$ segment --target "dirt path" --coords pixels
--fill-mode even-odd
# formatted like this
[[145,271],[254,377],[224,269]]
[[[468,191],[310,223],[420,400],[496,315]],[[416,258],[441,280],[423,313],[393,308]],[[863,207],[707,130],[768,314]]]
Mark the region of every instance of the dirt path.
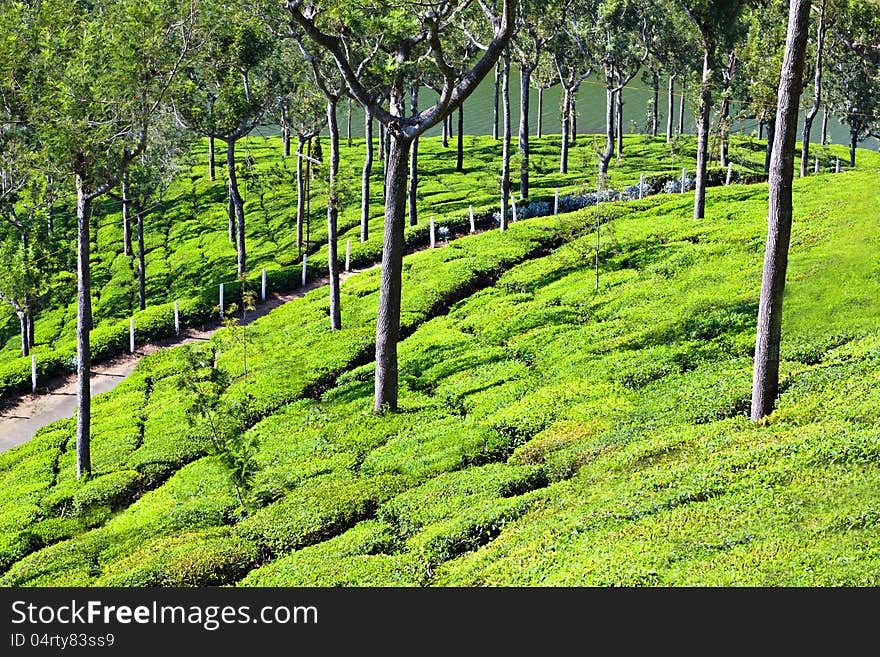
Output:
[[[40,428],[53,422],[74,416],[77,403],[76,375],[53,378],[47,385],[48,393],[33,395],[26,395],[0,413],[0,453],[31,439]],[[141,358],[163,349],[209,339],[222,326],[219,320],[201,330],[191,329],[185,331],[179,336],[139,347],[134,354],[122,356],[92,368],[90,377],[92,397],[112,390],[130,375]],[[327,285],[329,279],[325,277],[309,282],[305,287],[289,293],[269,295],[265,303],[258,305],[256,310],[251,312],[244,323],[248,324],[264,316],[276,308],[304,295],[314,289]],[[379,265],[341,273],[340,281]]]

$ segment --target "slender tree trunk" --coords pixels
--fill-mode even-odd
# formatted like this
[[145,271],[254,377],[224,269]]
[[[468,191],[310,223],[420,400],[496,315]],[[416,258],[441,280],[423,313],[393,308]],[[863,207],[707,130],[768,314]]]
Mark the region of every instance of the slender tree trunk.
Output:
[[510,60],[509,51],[505,49],[503,65],[502,84],[503,130],[502,170],[500,183],[501,191],[501,230],[507,229],[507,215],[510,199],[510,190],[511,184],[510,180],[511,136],[511,117],[509,88],[510,76]]
[[674,119],[675,103],[674,93],[675,87],[675,74],[669,76],[668,87],[668,110],[667,117],[666,140],[667,143],[671,143],[672,139]]
[[352,143],[352,101],[349,97],[348,101],[347,112],[347,146],[351,149]]
[[532,70],[526,66],[521,66],[520,113],[518,148],[521,157],[520,172],[520,199],[527,199],[529,195],[529,156],[530,152],[529,135],[529,98]]
[[495,71],[493,104],[493,130],[492,135],[494,140],[499,139],[499,113],[500,91],[500,70],[501,64],[500,60],[496,62]]
[[576,85],[571,91],[569,95],[570,106],[569,115],[570,124],[569,133],[572,145],[575,145],[577,140],[577,89],[579,85]]
[[804,177],[808,175],[810,168],[810,145],[812,125],[821,105],[821,98],[823,63],[823,56],[825,33],[825,0],[820,0],[817,23],[816,57],[814,69],[813,92],[812,104],[805,114],[802,137],[802,148],[801,155],[800,176]]
[[130,210],[129,185],[129,178],[127,170],[123,175],[121,183],[122,203],[123,237],[123,252],[124,256],[129,256],[131,252],[131,233]]
[[599,184],[604,186],[607,177],[609,164],[614,152],[615,138],[615,94],[613,84],[613,79],[609,73],[606,77],[606,139],[605,150],[600,155]]
[[856,163],[856,151],[858,144],[858,132],[854,130],[851,130],[850,135],[851,139],[850,144],[850,167],[855,169]]
[[652,109],[652,124],[651,133],[652,137],[657,137],[659,129],[659,89],[660,81],[659,74],[656,70],[652,70],[652,77],[653,102]]
[[21,341],[21,349],[22,357],[28,356],[30,352],[29,349],[30,345],[28,335],[28,330],[27,313],[23,311],[17,311],[17,315],[20,321]]
[[543,137],[543,122],[544,88],[539,86],[538,91],[538,101],[537,124],[537,138],[540,139]]
[[228,206],[227,210],[228,218],[228,239],[230,243],[235,243],[235,206],[233,198],[234,196],[231,181],[228,180]]
[[702,219],[705,215],[706,182],[707,170],[709,133],[711,113],[711,105],[712,63],[715,53],[708,47],[704,52],[704,59],[701,86],[701,102],[697,125],[698,136],[694,208],[693,219]]
[[405,217],[407,165],[410,142],[404,135],[395,134],[391,142],[388,157],[390,174],[385,212],[384,239],[381,272],[380,295],[376,332],[376,358],[374,404],[374,412],[396,411],[398,396],[398,378],[397,345],[399,341]]
[[383,161],[383,203],[387,198],[387,189],[389,173],[389,169],[387,161],[387,156],[390,146],[390,135],[388,130],[386,129],[383,136],[385,157]]
[[290,156],[291,152],[291,131],[288,120],[288,113],[286,104],[281,104],[281,124],[283,147],[283,156],[286,158]]
[[379,161],[384,163],[385,159],[386,130],[384,124],[380,123],[379,126],[380,130],[379,139]]
[[338,173],[340,156],[339,151],[339,131],[337,123],[337,102],[334,98],[327,103],[327,113],[330,138],[330,147],[327,214],[329,286],[331,330],[341,330],[340,287],[340,279],[339,262],[337,250],[338,242],[337,230],[338,208],[338,199],[336,187],[336,180]]
[[297,196],[296,219],[296,233],[297,247],[301,257],[303,246],[303,231],[305,210],[304,195],[303,157],[303,151],[306,140],[302,135],[298,135],[296,171]]
[[28,341],[29,347],[33,348],[35,344],[34,331],[34,318],[33,313],[29,310],[26,316],[27,321]]
[[758,122],[759,129],[759,133],[758,138],[759,140],[763,139],[765,121],[762,117]]
[[720,163],[722,167],[728,167],[729,163],[729,120],[731,103],[728,93],[734,77],[737,60],[735,51],[731,51],[730,56],[729,65],[723,72],[724,76],[722,92],[723,96],[721,110],[719,116],[720,148]]
[[758,314],[751,409],[751,420],[758,421],[772,412],[778,395],[779,363],[783,299],[792,221],[792,192],[798,108],[802,82],[811,0],[791,0],[785,52],[780,80],[777,107],[777,126],[769,182],[768,236],[766,246]]
[[829,113],[827,105],[823,105],[823,113],[821,131],[821,145],[823,146],[827,145],[828,141],[828,119]]
[[[417,225],[418,219],[417,197],[418,181],[418,154],[419,138],[414,138],[411,144],[410,151],[408,198],[409,222],[411,226]],[[410,92],[410,109],[413,116],[418,110],[418,88],[417,84],[413,83]]]
[[622,98],[623,89],[619,88],[616,94],[616,155],[617,159],[621,159],[623,154],[623,134],[624,130],[623,113],[624,102]]
[[568,173],[569,136],[570,121],[568,115],[571,106],[568,88],[563,86],[563,98],[561,108],[561,127],[562,133],[560,165],[560,173],[564,174]]
[[235,140],[231,139],[227,143],[227,165],[230,189],[230,196],[234,210],[236,221],[237,245],[237,271],[238,275],[244,274],[246,270],[245,229],[245,219],[243,201],[239,191],[237,180],[237,175],[235,169]]
[[463,164],[464,160],[464,103],[459,105],[457,116],[457,161],[456,170],[459,172],[464,172],[464,168]]
[[212,182],[216,179],[215,154],[215,144],[213,136],[209,136],[208,141],[208,159],[209,177]]
[[81,176],[76,174],[77,203],[77,390],[76,446],[77,462],[77,477],[81,479],[91,474],[90,441],[91,398],[90,377],[91,362],[90,345],[90,333],[92,322],[90,274],[90,237],[89,212],[90,199],[83,186],[84,182]]
[[765,152],[765,159],[764,170],[769,173],[773,147],[775,138],[776,126],[776,117],[774,116],[767,120],[767,138]]
[[448,148],[449,144],[448,142],[449,136],[448,131],[449,127],[449,123],[447,119],[442,120],[442,148]]
[[138,277],[139,299],[139,310],[145,310],[146,306],[146,302],[145,283],[146,279],[145,258],[144,231],[144,211],[142,207],[138,207],[136,212],[137,218],[138,259]]
[[686,104],[685,99],[687,91],[687,85],[686,80],[682,84],[682,88],[681,97],[679,102],[678,125],[678,134],[685,134],[685,106]]
[[373,138],[373,118],[369,109],[365,108],[365,157],[362,175],[362,186],[360,236],[360,241],[363,242],[367,241],[369,234],[370,202],[371,200],[371,179],[374,155]]

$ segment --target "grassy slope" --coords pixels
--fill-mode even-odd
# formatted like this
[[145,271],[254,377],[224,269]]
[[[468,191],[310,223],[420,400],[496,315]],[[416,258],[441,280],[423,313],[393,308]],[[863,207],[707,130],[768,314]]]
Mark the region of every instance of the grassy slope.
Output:
[[[501,271],[530,255],[537,233],[575,235],[542,219],[518,224],[502,242],[496,232],[409,259],[414,334],[402,344],[403,413],[384,419],[370,415],[371,366],[355,368],[375,302],[375,275],[347,283],[350,334],[317,344],[306,341],[323,321],[320,292],[257,323],[252,351],[257,374],[232,386],[228,398],[249,392],[258,400],[260,421],[250,431],[259,443],[258,511],[241,521],[225,473],[201,446],[187,441],[169,377],[179,356],[172,352],[146,361],[135,378],[99,406],[96,428],[100,477],[84,487],[71,480],[70,423],[45,431],[32,444],[6,454],[0,463],[6,494],[1,522],[8,559],[35,551],[10,567],[2,584],[325,584],[750,583],[771,584],[876,583],[878,375],[880,340],[876,330],[878,286],[875,170],[796,182],[797,217],[787,293],[783,371],[786,391],[768,425],[754,428],[742,414],[749,395],[751,345],[765,229],[766,189],[762,186],[710,190],[707,221],[689,220],[691,196],[659,197],[612,210],[620,216],[604,228],[600,288],[596,294],[591,266],[595,236],[576,237],[546,256],[526,261],[436,319],[427,311],[455,289],[474,291],[479,270]],[[307,355],[334,346],[333,373],[349,370],[320,399],[302,396],[311,382],[326,378],[325,359]],[[221,361],[233,370],[239,361],[235,345],[220,334]],[[494,252],[505,243],[504,265],[466,260]],[[595,221],[592,209],[573,218],[583,227]],[[285,355],[279,345],[301,345],[299,352]],[[139,408],[140,421],[123,426]],[[279,393],[277,381],[295,381]]]
[[[196,164],[169,189],[164,202],[146,220],[147,306],[164,304],[235,279],[235,249],[226,236],[226,190],[221,166],[214,184],[206,176],[206,147],[204,143],[193,155]],[[242,191],[246,201],[248,262],[251,272],[266,267],[271,271],[299,261],[295,240],[295,161],[280,159],[280,139],[252,137],[240,144],[239,162],[252,157],[256,170],[276,181],[261,205],[258,192],[244,181]],[[455,172],[455,149],[442,147],[439,138],[424,139],[421,144],[419,200],[422,224],[429,214],[436,214],[438,226],[465,212],[471,203],[478,212],[496,208],[500,143],[485,137],[466,137],[465,175]],[[93,309],[96,326],[130,316],[137,307],[136,260],[122,255],[122,229],[118,203],[103,201],[95,207],[92,260]],[[361,244],[358,237],[363,140],[353,140],[352,146],[341,146],[341,178],[340,253],[344,254],[344,240],[352,240],[354,261],[374,261],[382,248],[381,162],[374,166],[372,221],[369,242]],[[570,155],[570,174],[558,174],[558,137],[532,139],[532,198],[551,198],[556,187],[563,193],[595,186],[599,137],[582,134]],[[682,167],[694,168],[694,139],[684,136],[671,149],[661,137],[655,140],[629,135],[624,159],[613,164],[609,184],[618,188],[638,181],[641,171],[649,175],[679,175]],[[56,304],[40,313],[35,324],[36,354],[57,348],[73,352],[75,321],[74,279],[68,276],[55,292]],[[326,205],[321,181],[313,182],[311,248],[320,250],[313,262],[325,262],[327,249],[320,244],[326,235]],[[19,357],[18,321],[5,306],[0,308],[0,366]],[[763,165],[763,145],[752,139],[741,139],[731,152],[739,173],[758,173]],[[820,154],[829,167],[832,153],[844,153],[844,149],[833,147]],[[56,225],[70,228],[71,220],[58,217]],[[171,322],[169,309],[162,321]]]

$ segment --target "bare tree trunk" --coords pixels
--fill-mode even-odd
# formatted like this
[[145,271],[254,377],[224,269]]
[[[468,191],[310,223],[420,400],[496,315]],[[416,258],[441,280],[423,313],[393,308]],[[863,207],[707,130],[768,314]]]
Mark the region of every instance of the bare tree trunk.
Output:
[[351,98],[348,99],[347,116],[347,145],[350,149],[352,145],[352,102]]
[[850,167],[855,169],[856,163],[856,151],[858,144],[858,132],[855,130],[851,130],[850,135],[851,138],[850,143]]
[[21,341],[21,351],[22,357],[28,356],[30,352],[29,349],[30,345],[28,335],[28,328],[27,313],[23,311],[17,311],[17,314],[20,321]]
[[776,117],[774,116],[767,120],[767,138],[765,152],[765,159],[764,170],[769,173],[773,147],[775,138],[776,126]]
[[685,98],[687,90],[687,84],[685,79],[682,84],[682,89],[679,107],[678,120],[678,134],[685,134]]
[[507,229],[507,215],[510,198],[510,175],[511,117],[509,88],[510,76],[510,58],[509,51],[505,49],[503,65],[502,84],[503,128],[503,139],[502,168],[500,186],[501,190],[501,230]]
[[[410,151],[410,173],[408,189],[409,224],[413,226],[417,225],[418,219],[417,197],[418,181],[418,154],[419,138],[414,138],[411,144]],[[413,115],[417,112],[418,106],[418,87],[416,83],[412,84],[410,92],[410,108]]]
[[518,142],[518,149],[521,157],[520,172],[520,199],[527,199],[529,195],[529,110],[531,76],[532,70],[526,66],[521,66],[520,115]]
[[280,109],[281,113],[281,124],[283,147],[283,156],[286,158],[290,156],[291,150],[291,132],[288,120],[287,104],[282,104]]
[[386,130],[384,124],[380,123],[379,126],[380,130],[379,139],[379,161],[384,163],[385,159]]
[[570,108],[569,113],[570,126],[569,131],[569,135],[571,140],[571,144],[575,146],[577,139],[577,90],[578,84],[571,91],[569,95]]
[[785,52],[779,87],[777,110],[777,127],[769,180],[768,236],[766,246],[758,315],[751,410],[751,420],[757,421],[772,413],[778,393],[778,380],[783,298],[790,240],[793,208],[792,192],[798,108],[802,82],[811,0],[791,0]]
[[729,166],[729,130],[730,100],[728,93],[734,76],[737,60],[735,51],[731,51],[728,67],[722,71],[724,76],[722,91],[723,97],[721,109],[719,116],[720,148],[720,163],[723,168]]
[[396,133],[391,141],[388,157],[390,174],[385,212],[384,239],[381,272],[380,294],[376,333],[376,362],[374,400],[374,412],[379,413],[396,410],[398,397],[398,377],[397,346],[400,335],[400,319],[405,220],[407,164],[410,141],[402,135]]
[[327,113],[330,136],[330,148],[328,190],[327,223],[328,229],[328,257],[329,279],[330,314],[331,330],[341,330],[340,291],[340,279],[339,262],[337,249],[338,243],[337,229],[338,209],[338,199],[336,187],[336,180],[338,173],[340,156],[339,151],[339,131],[337,123],[337,102],[334,98],[327,103]]
[[245,218],[244,213],[243,200],[240,194],[237,181],[237,175],[235,169],[235,140],[231,139],[227,141],[227,164],[230,192],[230,196],[236,220],[237,245],[237,271],[238,275],[244,274],[246,270],[245,229]]
[[390,146],[390,135],[388,129],[385,129],[383,139],[384,144],[383,147],[385,153],[385,157],[383,160],[383,203],[387,198],[387,191],[389,172],[389,167],[387,161],[387,156]]
[[449,136],[448,131],[449,133],[449,125],[448,118],[444,118],[442,122],[442,148],[448,148],[449,144],[448,142]]
[[209,136],[208,151],[208,155],[209,177],[212,182],[216,179],[215,164],[215,145],[213,136]]
[[363,167],[362,178],[361,218],[360,227],[360,241],[363,242],[367,241],[369,234],[370,202],[371,198],[371,178],[374,154],[373,141],[373,118],[370,110],[365,107],[365,158]]
[[90,333],[92,322],[90,274],[90,242],[89,209],[90,201],[83,187],[84,181],[78,173],[76,177],[77,201],[77,383],[76,451],[77,457],[77,477],[81,479],[91,474],[90,441],[91,398],[90,377],[91,362],[90,345]]
[[706,181],[707,171],[708,148],[711,108],[712,60],[715,54],[708,46],[705,51],[701,84],[701,102],[697,125],[698,137],[694,210],[694,219],[702,219],[705,215]]
[[674,96],[675,82],[675,74],[669,76],[668,87],[668,112],[667,117],[666,140],[667,143],[671,143],[672,139],[675,102]]
[[562,139],[561,146],[560,173],[564,174],[568,173],[569,131],[570,125],[569,114],[571,106],[568,88],[563,86],[563,99],[561,109],[561,121]]
[[802,146],[800,172],[801,177],[807,176],[810,168],[809,162],[811,133],[813,122],[821,106],[821,96],[825,31],[825,0],[820,0],[817,27],[816,56],[814,69],[813,92],[812,104],[805,114],[802,138]]
[[827,104],[823,106],[823,114],[821,130],[821,145],[823,146],[827,145],[828,141],[828,119],[829,113]]
[[34,318],[33,313],[29,310],[26,316],[27,322],[27,327],[28,343],[30,348],[33,348],[35,344],[34,333]]
[[235,243],[235,208],[231,183],[231,181],[228,181],[228,206],[227,210],[228,218],[228,239],[230,243]]
[[499,139],[499,113],[500,91],[500,70],[501,64],[500,60],[496,62],[495,71],[493,106],[493,130],[492,135],[494,140]]
[[652,124],[651,133],[652,137],[657,137],[659,126],[659,74],[656,70],[652,70],[652,86],[653,94],[652,117]]
[[303,229],[305,212],[304,193],[303,158],[303,150],[306,140],[302,135],[298,135],[296,171],[297,197],[296,220],[296,235],[298,251],[302,254],[303,242]]
[[139,299],[139,310],[145,310],[146,306],[145,281],[146,280],[145,259],[144,230],[144,211],[142,207],[138,206],[136,210],[137,218],[138,254],[138,277]]
[[121,183],[122,203],[123,237],[123,252],[124,256],[129,256],[131,252],[131,233],[130,210],[129,185],[129,178],[127,170],[123,175]]
[[614,152],[615,138],[615,93],[613,90],[613,79],[610,73],[606,75],[606,131],[606,143],[604,152],[600,155],[599,184],[604,186],[607,177],[609,164]]
[[463,163],[464,161],[464,146],[463,142],[464,136],[464,102],[458,106],[457,119],[458,123],[457,128],[457,163],[456,170],[463,173],[464,169]]
[[538,91],[537,133],[537,138],[540,139],[543,137],[543,108],[544,102],[543,98],[544,94],[544,88],[539,86]]
[[622,98],[623,89],[621,87],[616,93],[616,155],[617,159],[621,159],[623,154],[623,133],[624,129],[623,112],[624,102]]

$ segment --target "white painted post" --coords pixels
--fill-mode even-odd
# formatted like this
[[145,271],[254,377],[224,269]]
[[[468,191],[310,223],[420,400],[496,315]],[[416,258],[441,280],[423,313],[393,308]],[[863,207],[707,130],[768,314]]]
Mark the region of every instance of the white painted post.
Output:
[[350,239],[346,241],[346,250],[345,267],[345,271],[350,271],[351,251],[351,241]]
[[840,163],[840,159],[838,155],[837,159],[836,157],[835,173],[840,173],[841,171]]
[[224,315],[224,284],[221,283],[219,287],[219,300],[220,314],[220,318],[223,319]]
[[554,206],[554,216],[558,215],[559,207],[559,189],[555,187]]
[[818,174],[820,171],[820,161],[818,156],[817,155],[815,159],[814,172]]
[[435,224],[434,217],[433,214],[430,218],[430,246],[432,249],[435,248],[436,243],[435,242]]
[[473,233],[472,234],[476,232],[475,226],[475,222],[472,204],[469,208],[470,228],[470,233]]
[[32,391],[35,395],[37,388],[37,372],[36,357],[33,353],[31,356],[31,371],[32,387]]
[[644,197],[644,195],[645,175],[646,174],[642,173],[640,175],[639,192],[638,197],[641,201]]
[[133,316],[130,320],[130,353],[134,354],[135,350],[135,334],[134,319]]
[[179,335],[180,333],[179,306],[179,303],[176,299],[174,302],[174,321],[176,334]]
[[265,304],[267,293],[267,276],[266,269],[262,267],[261,280],[261,301]]
[[681,183],[681,193],[685,193],[686,183],[686,168],[683,168],[682,172]]
[[305,253],[303,254],[302,271],[302,282],[301,284],[304,288],[306,284],[307,272],[307,254]]
[[727,172],[725,184],[730,185],[731,183],[733,170],[733,166],[732,162],[729,162]]

